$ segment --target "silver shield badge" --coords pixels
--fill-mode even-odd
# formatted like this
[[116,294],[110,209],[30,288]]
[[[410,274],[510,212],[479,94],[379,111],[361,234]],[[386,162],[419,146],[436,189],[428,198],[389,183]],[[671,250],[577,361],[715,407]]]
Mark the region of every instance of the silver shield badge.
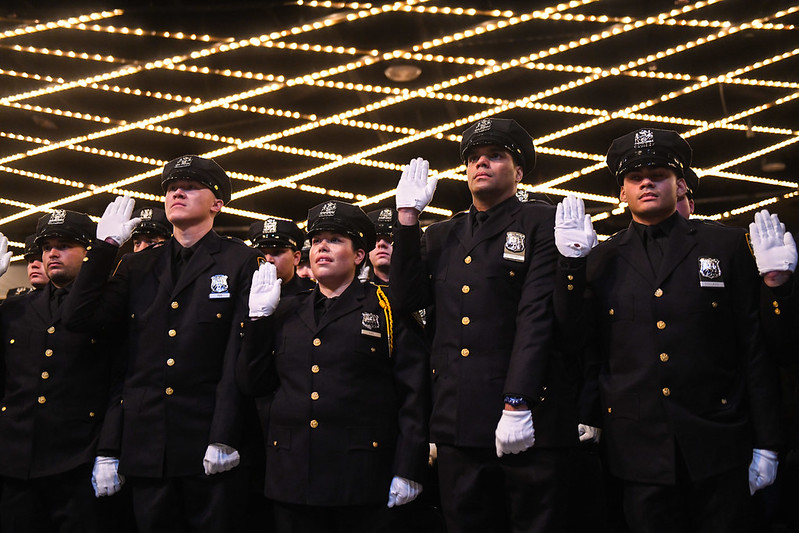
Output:
[[361,334],[376,337],[378,338],[381,337],[379,321],[379,316],[373,313],[363,312],[362,315],[362,327]]
[[147,221],[152,219],[153,213],[152,209],[148,208],[144,208],[146,209],[142,209],[140,213],[140,217],[143,221]]
[[519,262],[523,262],[525,257],[525,236],[523,233],[510,231],[506,233],[506,239],[504,247],[503,258],[509,260]]
[[223,274],[219,274],[211,276],[210,286],[211,284],[211,292],[208,297],[212,299],[225,298],[229,298],[230,296],[228,284],[228,276]]
[[263,234],[277,233],[277,221],[273,218],[267,218],[264,222],[263,230]]
[[475,127],[473,134],[481,133],[491,129],[492,121],[486,118],[479,121]]
[[700,286],[703,287],[715,287],[719,288],[725,286],[723,281],[719,279],[721,276],[720,260],[716,258],[706,257],[698,257],[699,266]]
[[335,215],[337,205],[333,202],[329,202],[324,204],[321,209],[319,215],[321,217],[330,217]]
[[183,168],[191,166],[193,160],[192,156],[181,156],[176,163],[174,168]]

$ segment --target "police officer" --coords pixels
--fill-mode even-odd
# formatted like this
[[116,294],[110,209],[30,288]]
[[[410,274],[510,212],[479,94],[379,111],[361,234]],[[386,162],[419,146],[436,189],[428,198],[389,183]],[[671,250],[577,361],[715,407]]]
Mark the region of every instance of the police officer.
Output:
[[296,268],[296,276],[303,278],[308,278],[313,280],[313,275],[310,266],[309,254],[310,248],[310,241],[307,239],[305,239],[302,246],[301,251],[301,255],[299,263]]
[[281,281],[281,297],[292,296],[312,289],[314,285],[313,281],[297,276],[295,270],[300,261],[301,255],[301,247],[304,240],[304,233],[293,221],[270,217],[262,221],[255,222],[249,227],[248,237],[253,246],[259,249],[264,255],[267,261],[275,265],[278,277]]
[[745,531],[750,493],[772,482],[776,471],[776,447],[779,441],[775,374],[760,337],[757,301],[758,280],[743,230],[686,219],[676,212],[677,197],[686,191],[685,170],[692,162],[689,144],[675,131],[642,128],[614,140],[607,155],[607,165],[620,188],[620,200],[628,204],[633,219],[630,227],[592,249],[596,237],[580,200],[570,197],[559,204],[555,231],[556,243],[561,254],[555,298],[558,317],[566,317],[573,338],[583,340],[588,380],[588,414],[601,429],[610,472],[622,480],[625,516],[631,531]]
[[[4,532],[27,531],[100,531],[97,502],[91,486],[91,475],[98,435],[108,400],[111,358],[97,333],[79,333],[66,326],[62,316],[62,302],[83,264],[88,248],[94,239],[95,225],[86,214],[57,209],[39,219],[34,246],[39,248],[49,281],[43,288],[5,301],[0,308],[0,344],[3,348],[0,366],[0,474],[3,478],[2,500],[0,504],[0,520]],[[4,273],[9,263],[3,236],[0,248],[0,274]]]
[[236,530],[246,495],[246,479],[236,467],[239,463],[242,426],[241,398],[234,380],[235,359],[240,346],[240,332],[247,313],[247,299],[252,273],[262,255],[237,239],[221,237],[213,231],[214,218],[231,198],[231,182],[225,171],[213,160],[189,154],[169,161],[163,170],[161,183],[165,196],[165,212],[175,234],[162,246],[124,256],[108,282],[118,247],[128,239],[138,220],[131,220],[132,200],[120,197],[109,205],[98,225],[97,236],[64,310],[72,325],[91,331],[98,327],[121,328],[128,331],[127,366],[122,393],[123,422],[119,443],[119,470],[130,485],[137,523],[141,532],[190,529],[208,531]]
[[170,238],[172,234],[172,227],[167,219],[165,211],[161,208],[152,206],[154,207],[143,207],[136,210],[133,216],[141,221],[134,228],[132,236],[134,246],[133,251],[138,252],[150,247],[160,245]]
[[459,152],[466,167],[472,207],[447,221],[431,225],[421,238],[417,217],[432,199],[436,177],[428,177],[427,161],[416,159],[404,170],[396,191],[399,225],[395,227],[391,290],[406,312],[434,305],[431,375],[433,382],[433,407],[430,425],[431,441],[437,444],[442,507],[450,533],[497,531],[549,531],[562,527],[567,447],[577,442],[577,422],[562,360],[553,356],[553,320],[551,303],[556,255],[552,232],[554,213],[552,206],[536,201],[521,202],[515,195],[519,181],[535,167],[535,152],[531,136],[514,119],[486,118],[464,130]]
[[394,227],[397,222],[397,213],[395,209],[389,208],[378,209],[367,213],[375,228],[376,238],[376,243],[375,248],[370,251],[368,257],[371,268],[370,282],[387,285],[389,282],[391,260],[393,249],[393,231]]
[[694,192],[698,186],[699,178],[697,174],[689,167],[685,167],[684,172],[686,185],[686,189],[684,193],[678,196],[676,209],[684,218],[688,219],[695,211]]
[[16,296],[42,288],[47,285],[49,280],[45,273],[42,261],[42,253],[41,248],[35,243],[36,233],[26,236],[24,252],[23,256],[26,262],[26,270],[30,287],[24,286],[9,289],[6,297]]
[[396,314],[381,287],[356,281],[356,272],[376,242],[372,223],[358,206],[331,200],[314,207],[308,212],[311,266],[318,283],[313,291],[282,300],[274,266],[266,264],[254,275],[249,303],[251,321],[246,324],[244,344],[237,368],[237,382],[248,395],[258,396],[275,392],[268,424],[266,471],[266,495],[274,500],[278,532],[354,532],[373,533],[385,527],[385,508],[405,504],[419,495],[428,452],[426,425],[426,355],[423,340],[406,327],[404,319]]

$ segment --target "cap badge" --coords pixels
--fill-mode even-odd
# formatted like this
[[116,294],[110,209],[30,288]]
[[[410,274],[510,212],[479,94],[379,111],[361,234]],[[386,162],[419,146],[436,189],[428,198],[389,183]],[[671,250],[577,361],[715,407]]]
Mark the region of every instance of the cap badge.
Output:
[[263,234],[277,233],[277,220],[273,218],[268,218],[264,221],[263,230]]
[[332,202],[328,202],[323,205],[319,214],[320,217],[331,217],[335,215],[337,207],[336,203]]
[[375,337],[379,338],[381,337],[379,320],[379,316],[376,314],[364,312],[362,315],[362,327],[361,334]]
[[192,156],[182,156],[177,160],[174,168],[183,168],[191,166],[193,158]]
[[216,275],[212,275],[210,280],[211,292],[208,297],[212,299],[226,298],[230,298],[230,295],[228,285],[228,276],[223,274]]
[[719,287],[723,288],[725,286],[723,281],[717,279],[721,277],[720,259],[708,257],[698,257],[699,266],[700,286],[703,287]]
[[65,222],[66,212],[64,209],[57,209],[52,212],[50,217],[47,224],[62,224]]
[[378,216],[377,220],[380,222],[391,222],[392,220],[392,210],[388,208],[381,210]]
[[644,129],[636,132],[635,134],[633,146],[634,149],[638,149],[653,146],[655,143],[653,130]]
[[523,202],[527,202],[529,198],[528,193],[525,189],[519,189],[518,188],[515,194],[519,201]]
[[491,119],[485,119],[481,120],[477,123],[473,132],[475,134],[481,133],[491,129],[492,123]]
[[505,259],[520,262],[524,262],[525,256],[525,236],[523,233],[510,231],[506,233],[506,240],[504,248],[503,257]]
[[151,208],[146,208],[141,210],[139,217],[140,218],[144,221],[146,221],[151,220],[153,216],[153,212]]

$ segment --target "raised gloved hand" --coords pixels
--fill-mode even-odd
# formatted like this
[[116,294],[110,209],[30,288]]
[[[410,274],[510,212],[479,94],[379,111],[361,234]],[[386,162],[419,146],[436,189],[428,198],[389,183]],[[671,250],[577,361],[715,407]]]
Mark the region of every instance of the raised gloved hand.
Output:
[[428,161],[421,158],[417,158],[410,161],[409,165],[404,168],[399,182],[396,189],[396,206],[398,209],[405,208],[413,208],[421,213],[429,204],[432,199],[438,180],[437,176],[429,176],[429,165]]
[[580,442],[590,442],[595,443],[599,442],[600,437],[601,433],[601,429],[595,427],[582,424],[578,424],[578,434]]
[[777,214],[772,215],[766,210],[755,213],[754,222],[749,225],[750,233],[750,240],[760,275],[764,275],[770,272],[780,271],[785,272],[793,272],[797,264],[797,247],[791,233],[785,230],[785,225],[781,223]]
[[240,455],[234,448],[220,443],[217,443],[208,445],[203,462],[204,470],[206,475],[210,475],[223,472],[230,470],[238,465],[240,461]]
[[764,488],[774,483],[776,477],[778,465],[777,453],[775,451],[759,449],[754,449],[752,461],[749,467],[749,481],[750,495],[753,495],[756,491]]
[[125,481],[124,476],[118,474],[118,468],[119,460],[113,457],[97,456],[93,468],[91,481],[96,497],[110,496],[118,492],[121,488]]
[[504,454],[514,454],[522,452],[534,445],[535,440],[532,413],[530,410],[510,410],[506,409],[502,411],[502,415],[495,431],[495,441],[497,456],[500,457]]
[[117,196],[114,201],[108,204],[97,226],[97,238],[102,241],[110,238],[119,246],[125,243],[131,236],[133,231],[141,220],[140,218],[131,218],[134,206],[134,200],[126,196]]
[[264,262],[253,274],[252,282],[249,297],[249,317],[254,318],[270,316],[275,310],[278,305],[280,298],[281,280],[277,278],[276,268],[272,263]]
[[9,267],[10,261],[13,253],[8,251],[8,239],[0,232],[0,276],[4,275],[7,271]]
[[566,196],[557,206],[555,220],[555,241],[558,251],[565,257],[584,257],[588,255],[592,247],[597,245],[597,236],[592,224],[590,215],[586,215],[583,200],[573,196]]
[[389,508],[406,504],[414,500],[422,492],[423,488],[420,483],[398,476],[394,476],[391,482],[387,507]]

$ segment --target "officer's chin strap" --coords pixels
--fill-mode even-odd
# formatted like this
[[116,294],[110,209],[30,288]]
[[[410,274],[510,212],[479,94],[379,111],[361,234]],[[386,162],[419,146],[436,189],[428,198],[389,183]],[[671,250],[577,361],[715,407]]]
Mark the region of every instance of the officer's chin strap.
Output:
[[376,292],[379,303],[384,312],[386,319],[388,343],[389,355],[391,358],[393,347],[393,319],[389,300],[388,299],[381,286],[376,286]]

